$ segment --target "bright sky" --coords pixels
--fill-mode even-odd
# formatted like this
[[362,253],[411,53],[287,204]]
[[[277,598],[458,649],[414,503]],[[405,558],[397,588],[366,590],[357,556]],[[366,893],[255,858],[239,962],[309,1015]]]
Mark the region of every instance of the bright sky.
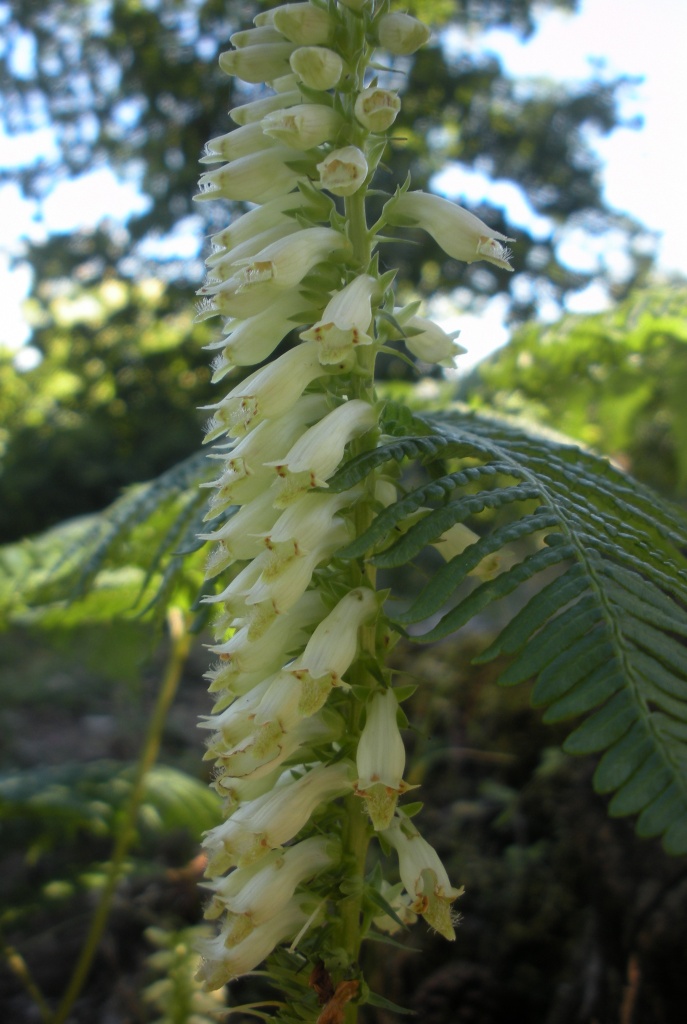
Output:
[[[642,75],[643,83],[626,90],[622,111],[623,117],[643,116],[642,131],[618,129],[610,138],[592,140],[605,165],[603,180],[606,199],[613,208],[630,213],[650,229],[660,232],[659,268],[687,274],[687,257],[683,240],[687,230],[687,205],[684,201],[684,162],[681,158],[685,132],[683,102],[685,95],[684,49],[687,42],[687,5],[684,0],[643,0],[582,0],[580,15],[546,12],[534,37],[523,45],[510,33],[498,30],[472,40],[456,32],[448,44],[496,52],[513,75],[573,82],[590,77],[590,60],[602,60],[604,79],[620,74]],[[3,311],[0,327],[0,344],[18,346],[29,337],[20,305],[30,281],[27,268],[9,271],[9,254],[21,253],[21,237],[39,240],[49,231],[66,231],[95,224],[104,217],[119,219],[146,206],[134,183],[117,183],[103,167],[80,181],[61,184],[44,202],[41,210],[22,200],[15,185],[0,188],[0,223],[4,226],[0,243],[0,295]],[[511,227],[526,226],[547,232],[546,220],[536,217],[518,188],[505,182],[490,184],[481,175],[454,167],[437,176],[432,186],[469,206],[486,197],[505,208]],[[434,312],[445,327],[462,330],[461,341],[469,351],[461,366],[473,363],[506,340],[503,298],[491,300],[479,318],[459,313],[444,301]],[[51,151],[53,143],[49,129],[19,138],[0,138],[0,163],[16,167]],[[599,251],[572,233],[561,243],[560,256],[578,269],[589,270],[599,263]],[[608,298],[594,286],[571,300],[569,308],[581,311],[603,308]],[[624,260],[612,238],[604,241],[604,257],[621,277]],[[553,317],[559,312],[543,302],[542,315]]]

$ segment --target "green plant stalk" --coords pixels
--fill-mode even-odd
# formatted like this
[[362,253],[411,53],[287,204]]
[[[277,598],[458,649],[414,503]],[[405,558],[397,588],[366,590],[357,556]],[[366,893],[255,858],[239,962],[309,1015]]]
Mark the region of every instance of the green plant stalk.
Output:
[[8,966],[34,1001],[38,1009],[42,1021],[46,1024],[51,1024],[52,1014],[49,1006],[40,989],[33,978],[27,964],[19,952],[13,947],[0,938],[0,945]]
[[52,1020],[52,1024],[64,1024],[86,981],[110,912],[115,891],[123,871],[124,861],[135,838],[135,822],[143,796],[146,776],[157,760],[163,731],[169,710],[175,696],[189,651],[191,640],[183,613],[179,608],[173,607],[166,612],[171,643],[171,647],[165,670],[138,762],[133,785],[118,832],[105,883],[85,941],[64,995]]

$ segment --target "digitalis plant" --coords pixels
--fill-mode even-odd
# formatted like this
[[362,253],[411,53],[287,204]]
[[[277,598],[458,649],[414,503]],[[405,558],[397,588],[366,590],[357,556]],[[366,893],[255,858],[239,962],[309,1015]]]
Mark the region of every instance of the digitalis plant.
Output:
[[[461,893],[404,809],[403,692],[395,690],[384,660],[398,636],[387,619],[368,552],[348,557],[345,550],[366,532],[380,510],[397,503],[397,475],[375,465],[352,486],[332,492],[328,484],[345,458],[376,451],[384,437],[375,385],[375,358],[390,340],[403,340],[412,356],[449,366],[461,350],[453,338],[394,299],[392,270],[380,271],[378,249],[385,226],[421,226],[456,260],[485,260],[510,271],[508,240],[467,211],[435,196],[399,187],[370,226],[369,202],[376,173],[402,100],[394,89],[380,87],[376,67],[414,51],[429,39],[429,29],[407,14],[390,12],[387,0],[316,0],[280,6],[255,17],[255,28],[232,35],[233,48],[219,58],[222,69],[248,83],[265,83],[265,94],[229,112],[237,128],[207,144],[198,200],[246,200],[256,205],[215,235],[198,315],[226,317],[213,374],[217,381],[243,367],[265,363],[213,404],[206,437],[220,470],[210,485],[208,579],[220,579],[216,593],[204,599],[217,607],[211,689],[217,703],[203,726],[211,731],[207,756],[215,764],[215,788],[226,800],[226,820],[207,835],[209,916],[220,923],[216,937],[203,941],[201,979],[212,989],[252,970],[281,945],[273,975],[286,992],[280,1020],[354,1021],[358,1004],[371,998],[360,968],[360,945],[371,929],[390,933],[418,914],[447,939],[454,939],[454,902]],[[399,862],[394,886],[378,872],[367,878],[368,863],[380,850]],[[277,346],[295,330],[298,342],[276,357]],[[320,971],[329,979],[329,990],[311,981]],[[455,549],[454,529],[444,542]]]
[[[603,753],[594,781],[598,792],[612,794],[610,814],[638,814],[638,835],[660,836],[668,853],[687,853],[687,657],[687,532],[684,516],[607,463],[573,445],[454,407],[431,415],[380,401],[375,391],[375,357],[394,343],[424,362],[450,366],[462,349],[451,335],[394,297],[393,238],[407,227],[427,231],[450,258],[511,271],[508,238],[448,200],[400,185],[392,195],[373,188],[401,104],[392,73],[430,36],[426,26],[383,0],[309,0],[262,12],[219,61],[225,71],[265,90],[229,113],[237,127],[207,144],[198,200],[248,201],[254,206],[215,234],[197,316],[224,318],[213,379],[230,379],[230,389],[211,406],[206,438],[217,466],[201,540],[208,544],[206,600],[214,611],[213,713],[204,722],[216,789],[225,799],[226,819],[206,835],[208,918],[218,922],[215,937],[203,939],[200,978],[211,990],[255,970],[263,962],[280,998],[249,1006],[251,1014],[288,1023],[355,1024],[359,1005],[390,1005],[369,989],[361,968],[361,945],[368,936],[383,940],[420,918],[451,941],[460,890],[425,837],[405,773],[403,688],[395,686],[385,658],[407,625],[421,643],[440,640],[515,593],[517,611],[477,660],[513,656],[499,680],[504,686],[535,679],[532,699],[551,723],[586,716],[565,741],[567,753]],[[446,560],[419,591],[393,606],[377,584],[376,571],[403,568],[430,546]]]

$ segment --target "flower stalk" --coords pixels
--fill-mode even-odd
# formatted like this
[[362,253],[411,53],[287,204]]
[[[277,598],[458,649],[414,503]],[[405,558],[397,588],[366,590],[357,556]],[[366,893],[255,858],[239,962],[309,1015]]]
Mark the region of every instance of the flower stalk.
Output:
[[[313,987],[310,1004],[298,1007],[298,1019],[353,1024],[367,992],[360,962],[361,945],[370,928],[388,932],[394,920],[373,910],[388,891],[408,922],[418,914],[449,939],[453,937],[451,905],[461,891],[451,885],[439,858],[404,813],[402,713],[383,658],[393,638],[370,559],[339,557],[347,544],[368,529],[380,506],[396,500],[395,486],[374,472],[351,490],[329,493],[328,482],[346,459],[372,449],[380,442],[380,407],[374,387],[376,354],[394,336],[421,360],[449,365],[461,346],[411,307],[395,309],[390,273],[379,274],[376,251],[378,235],[386,226],[424,226],[458,260],[486,259],[509,270],[503,236],[449,202],[451,225],[443,225],[445,200],[400,188],[368,227],[368,194],[402,100],[395,91],[379,88],[372,64],[376,55],[410,54],[427,40],[430,31],[416,19],[390,11],[389,0],[290,3],[258,15],[255,28],[232,36],[234,48],[219,59],[223,70],[252,84],[265,83],[265,95],[229,112],[238,128],[209,142],[201,162],[222,165],[201,175],[199,199],[243,199],[258,204],[215,235],[198,315],[227,317],[213,379],[230,381],[228,393],[214,404],[205,439],[221,469],[213,483],[207,520],[219,520],[203,538],[212,543],[205,575],[218,586],[205,600],[216,608],[212,650],[219,660],[208,674],[216,704],[202,726],[210,731],[207,756],[215,765],[214,787],[226,800],[226,820],[205,836],[211,897],[206,916],[219,923],[216,937],[204,941],[200,978],[215,988],[254,968],[278,946],[287,946],[296,971],[324,964],[336,993],[323,1008]],[[398,855],[401,884],[384,881],[375,902],[366,893],[367,866],[379,835]],[[470,540],[446,537],[445,547]]]

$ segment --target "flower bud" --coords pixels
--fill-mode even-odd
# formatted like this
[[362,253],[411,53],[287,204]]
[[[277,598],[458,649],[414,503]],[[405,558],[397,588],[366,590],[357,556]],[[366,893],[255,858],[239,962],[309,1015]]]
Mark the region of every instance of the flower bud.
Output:
[[336,51],[320,46],[307,46],[298,48],[291,54],[290,61],[291,68],[303,83],[309,88],[320,91],[326,91],[337,85],[343,72],[343,60]]
[[355,146],[348,146],[330,152],[324,160],[316,166],[320,174],[320,185],[337,196],[349,196],[356,192],[363,185],[368,173],[368,166],[364,153]]
[[368,130],[376,133],[385,131],[392,125],[401,109],[401,102],[396,92],[376,87],[370,87],[360,92],[355,101],[354,112],[357,119]]
[[294,44],[284,41],[263,43],[221,53],[219,57],[220,68],[226,73],[253,84],[268,82],[277,77],[289,72],[289,59],[294,50]]
[[451,916],[450,904],[465,891],[452,887],[445,869],[436,852],[422,837],[410,820],[396,820],[384,832],[384,837],[397,852],[399,860],[399,870],[404,887],[412,899],[411,910],[425,917],[429,925],[450,941],[456,939]]
[[465,352],[464,348],[454,340],[454,336],[448,334],[432,321],[420,316],[412,316],[405,325],[406,331],[403,341],[406,347],[412,354],[423,361],[449,367],[453,367],[455,357]]
[[394,55],[403,56],[412,54],[429,40],[431,33],[428,27],[414,17],[401,13],[390,13],[382,16],[378,24],[378,36],[380,45]]
[[310,103],[296,105],[284,110],[274,111],[267,115],[261,123],[264,133],[271,138],[299,150],[307,150],[332,139],[340,128],[342,121],[341,116],[332,108],[326,105]]
[[355,346],[372,344],[374,339],[366,333],[369,329],[372,321],[371,298],[376,286],[376,280],[368,275],[361,275],[353,280],[331,298],[324,311],[320,320],[311,328],[300,335],[303,340],[316,342],[320,349],[319,359],[324,365],[338,363]]
[[272,23],[278,31],[290,41],[302,46],[326,44],[332,36],[335,25],[334,21],[327,11],[308,2],[287,4],[277,8],[274,12]]
[[397,723],[398,704],[393,690],[388,689],[382,693],[376,693],[366,708],[366,721],[359,741],[356,759],[359,776],[355,784],[356,794],[364,798],[375,830],[379,831],[388,828],[394,814],[398,796],[410,788],[402,779],[405,765],[405,748]]
[[450,257],[469,263],[483,259],[511,272],[513,269],[508,262],[510,251],[499,243],[513,240],[490,228],[473,214],[448,200],[435,195],[418,191],[404,193],[391,200],[385,208],[386,219],[390,224],[406,226],[416,225],[427,231]]

